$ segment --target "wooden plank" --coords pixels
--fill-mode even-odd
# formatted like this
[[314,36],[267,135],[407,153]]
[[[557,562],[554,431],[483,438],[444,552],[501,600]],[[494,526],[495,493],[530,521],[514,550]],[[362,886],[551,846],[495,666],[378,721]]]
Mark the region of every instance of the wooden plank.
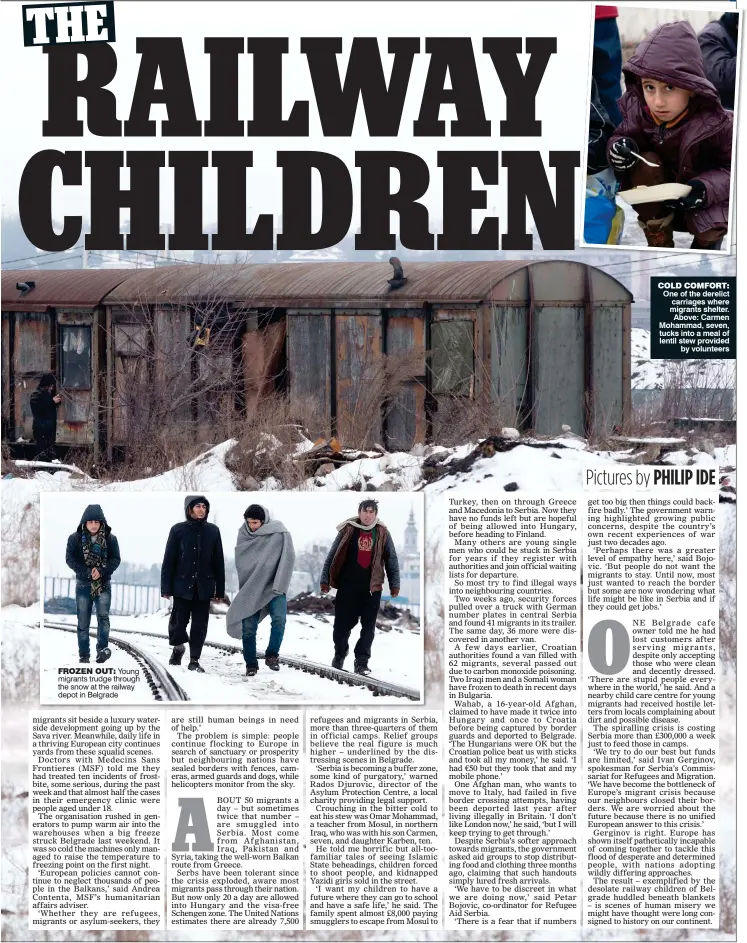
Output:
[[35,373],[40,374],[50,371],[52,358],[50,329],[51,317],[50,313],[36,313],[27,312],[16,314],[16,332],[14,348],[14,367],[17,374],[26,375]]
[[387,358],[394,358],[398,355],[407,356],[413,379],[392,400],[386,417],[387,447],[391,449],[408,450],[417,442],[425,442],[425,373],[426,367],[425,344],[425,323],[423,317],[415,318],[392,313],[387,320]]
[[63,399],[58,412],[58,428],[57,441],[62,444],[81,446],[92,444],[93,416],[90,390],[67,389],[63,391]]
[[52,370],[51,314],[47,313],[27,312],[17,312],[13,357],[15,385],[15,435],[31,439],[33,418],[30,407],[30,396],[37,387],[39,375]]
[[541,435],[559,435],[562,425],[568,425],[575,434],[582,436],[585,426],[584,375],[584,307],[582,301],[576,308],[547,305],[537,306],[535,311],[532,356],[534,367],[533,373],[534,431]]
[[261,397],[273,392],[283,350],[286,340],[286,321],[282,320],[269,324],[261,330],[246,330],[242,338],[242,351],[243,377],[247,419],[253,415]]
[[[10,394],[11,374],[10,351],[10,320],[13,315],[3,312],[2,317],[2,364],[1,368],[2,376],[2,417],[4,431],[11,418],[10,411]],[[14,431],[6,429],[12,437]]]
[[381,441],[381,404],[384,393],[384,386],[381,365],[382,333],[381,316],[336,314],[337,413],[337,434],[343,445],[350,447],[362,447]]
[[620,356],[623,332],[623,305],[604,302],[594,305],[593,313],[594,327],[592,342],[592,381],[594,392],[592,408],[592,430],[594,434],[605,435],[622,425],[624,413],[623,384],[624,359]]
[[306,424],[313,437],[329,437],[331,433],[331,315],[329,311],[312,313],[289,311],[287,327],[287,347],[290,407],[294,418]]
[[174,406],[171,418],[175,423],[192,421],[193,389],[191,350],[188,339],[192,329],[192,318],[189,311],[182,308],[159,307],[153,313],[154,335],[154,353],[153,351],[155,386],[156,394],[163,403],[167,397],[173,401]]
[[502,419],[507,425],[522,429],[529,409],[527,390],[528,366],[528,352],[526,344],[528,311],[528,304],[524,302],[516,305],[498,306],[492,309],[493,326],[491,340],[492,351],[491,370],[491,382],[494,397],[499,406]]

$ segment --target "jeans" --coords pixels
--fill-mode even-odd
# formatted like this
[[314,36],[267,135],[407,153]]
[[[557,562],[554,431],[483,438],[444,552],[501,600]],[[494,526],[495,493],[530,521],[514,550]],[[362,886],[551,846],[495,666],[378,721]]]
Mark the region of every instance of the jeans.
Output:
[[[285,629],[287,609],[287,601],[285,593],[273,597],[268,605],[267,610],[271,619],[271,626],[269,642],[264,656],[278,656]],[[261,613],[258,612],[242,620],[242,640],[244,659],[247,665],[251,667],[257,667],[256,642],[256,635]]]
[[108,647],[110,627],[109,613],[111,602],[111,587],[107,585],[97,597],[91,597],[91,584],[87,582],[76,582],[77,633],[78,639],[79,657],[90,656],[90,644],[89,631],[92,611],[95,605],[97,621],[97,635],[96,648],[97,652]]

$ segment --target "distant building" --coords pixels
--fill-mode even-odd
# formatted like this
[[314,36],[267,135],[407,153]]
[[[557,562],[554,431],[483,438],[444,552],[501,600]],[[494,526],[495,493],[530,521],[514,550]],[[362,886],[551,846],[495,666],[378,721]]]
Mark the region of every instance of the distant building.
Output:
[[415,605],[420,605],[421,558],[417,526],[415,522],[414,512],[412,509],[404,532],[404,547],[402,551],[398,552],[401,582],[400,595],[407,600],[406,604]]

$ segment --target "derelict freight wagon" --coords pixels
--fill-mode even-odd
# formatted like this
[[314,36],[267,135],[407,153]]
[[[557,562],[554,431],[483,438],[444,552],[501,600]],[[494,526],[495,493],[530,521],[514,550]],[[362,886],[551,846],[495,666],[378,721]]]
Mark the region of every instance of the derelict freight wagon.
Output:
[[379,441],[391,449],[407,449],[437,433],[439,418],[465,398],[500,409],[505,421],[541,435],[556,435],[565,424],[578,434],[601,434],[624,424],[629,415],[631,293],[620,283],[595,267],[564,261],[406,262],[401,273],[386,263],[324,262],[229,265],[184,264],[142,269],[4,271],[2,276],[3,436],[12,443],[31,437],[29,398],[41,373],[54,372],[63,398],[58,421],[58,445],[91,447],[101,458],[126,445],[128,423],[139,422],[138,407],[161,396],[166,406],[160,421],[210,425],[218,414],[250,418],[260,398],[272,392],[284,394],[300,416],[316,415],[313,435],[335,435],[347,446]]

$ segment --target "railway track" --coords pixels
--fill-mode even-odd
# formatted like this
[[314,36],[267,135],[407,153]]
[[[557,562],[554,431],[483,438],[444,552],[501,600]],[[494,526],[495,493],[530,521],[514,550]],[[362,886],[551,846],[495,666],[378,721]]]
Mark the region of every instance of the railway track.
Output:
[[[131,642],[116,638],[110,633],[109,644],[114,645],[126,652],[134,659],[141,671],[146,682],[151,690],[154,700],[159,701],[183,702],[189,700],[188,696],[167,670],[148,654]],[[43,624],[45,628],[50,628],[77,634],[77,629],[66,624],[44,620]],[[90,632],[91,637],[95,637],[95,632]]]
[[[373,678],[357,675],[351,672],[340,670],[296,656],[280,655],[280,662],[288,667],[321,677],[340,684],[368,688],[376,696],[391,696],[402,697],[415,701],[420,701],[420,693],[414,689]],[[110,631],[110,641],[118,634],[138,635],[156,638],[168,642],[168,636],[150,631],[131,629],[112,629]],[[230,655],[243,654],[242,647],[228,643],[214,642],[205,640],[204,646],[217,649]],[[60,623],[55,624],[45,621],[43,625],[55,628],[64,626]],[[122,639],[119,644],[126,645]],[[264,657],[258,654],[258,658]]]

